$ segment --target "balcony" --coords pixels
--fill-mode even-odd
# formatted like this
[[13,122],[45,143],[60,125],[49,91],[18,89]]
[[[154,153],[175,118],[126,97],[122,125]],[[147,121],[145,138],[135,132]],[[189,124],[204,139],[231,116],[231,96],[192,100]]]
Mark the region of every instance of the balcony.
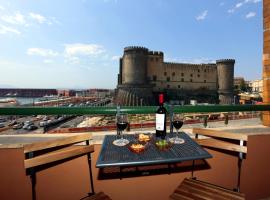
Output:
[[[131,174],[123,177],[115,176],[109,176],[110,172],[118,174],[118,169],[111,169],[103,174],[95,166],[101,147],[100,141],[94,139],[100,139],[103,134],[115,134],[113,130],[106,132],[93,132],[94,140],[93,141],[95,150],[92,156],[92,166],[95,191],[103,191],[113,199],[151,199],[168,199],[180,183],[187,177],[191,177],[191,162],[184,162],[180,163],[171,171],[167,171],[168,167],[163,165],[139,168],[139,173]],[[270,197],[269,187],[270,183],[270,176],[269,171],[270,163],[268,159],[270,151],[269,149],[270,137],[270,128],[257,123],[261,120],[249,121],[241,126],[233,126],[229,120],[229,125],[224,125],[224,121],[218,122],[220,126],[215,125],[215,128],[209,123],[208,129],[220,130],[231,132],[243,133],[248,135],[248,140],[247,144],[248,148],[246,159],[243,159],[241,175],[241,192],[245,193],[247,199],[264,199]],[[36,195],[38,200],[47,199],[83,199],[91,190],[88,164],[86,155],[77,158],[65,160],[65,162],[59,162],[39,168],[36,174]],[[25,156],[23,146],[27,143],[37,143],[47,137],[51,139],[81,134],[82,133],[72,133],[67,134],[51,134],[35,135],[33,140],[33,135],[17,136],[0,136],[0,167],[1,178],[0,199],[32,199],[31,194],[31,180],[24,165]],[[233,189],[237,187],[237,170],[238,154],[225,151],[220,152],[213,148],[205,148],[214,158],[206,160],[207,167],[200,167],[200,163],[197,163],[199,167],[195,168],[194,174],[198,179],[222,186],[226,188]],[[18,115],[49,114],[53,115],[68,114],[83,114],[87,115],[92,114],[104,114],[115,115],[116,111],[116,107],[104,108],[33,108],[0,108],[0,115]],[[266,111],[270,110],[270,105],[251,105],[247,106],[187,106],[175,107],[174,112],[191,113],[207,113],[245,111],[251,112],[260,111]],[[154,113],[156,107],[127,107],[120,109],[124,112],[132,114],[136,113],[143,114],[149,114]],[[185,131],[190,131],[192,127],[187,126]],[[199,125],[203,128],[203,122]]]

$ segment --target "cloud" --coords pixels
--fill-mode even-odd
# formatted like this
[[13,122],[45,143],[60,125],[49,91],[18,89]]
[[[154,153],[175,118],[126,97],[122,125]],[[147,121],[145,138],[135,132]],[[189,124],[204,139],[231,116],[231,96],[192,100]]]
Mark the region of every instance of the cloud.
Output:
[[119,61],[120,57],[121,56],[112,56],[111,60],[115,61]]
[[24,13],[17,11],[13,12],[13,11],[7,8],[5,8],[0,5],[0,22],[4,27],[0,27],[1,29],[1,34],[9,32],[12,32],[17,34],[21,34],[22,30],[26,30],[21,28],[28,28],[36,24],[45,24],[49,25],[56,24],[60,24],[60,23],[56,18],[52,17],[46,17],[40,14],[34,12]]
[[80,64],[80,62],[81,62],[79,57],[74,56],[72,57],[67,57],[65,61],[66,62],[70,63],[71,64]]
[[203,11],[199,16],[196,17],[197,22],[198,21],[200,21],[205,19],[208,13],[208,10]]
[[218,5],[220,6],[224,6],[225,4],[226,3],[222,2]]
[[248,19],[256,16],[256,13],[254,12],[249,12],[245,17]]
[[216,61],[214,59],[201,57],[202,58],[194,58],[188,59],[174,58],[170,58],[166,59],[166,61],[176,63],[180,63],[195,64],[200,64],[207,63],[205,64],[211,63],[215,63]]
[[50,49],[36,48],[30,48],[27,50],[27,54],[33,56],[51,57],[54,57],[59,55],[59,53]]
[[69,57],[70,56],[96,56],[101,54],[105,52],[107,52],[106,51],[103,46],[95,44],[89,44],[76,43],[72,44],[66,44],[65,47],[65,55]]
[[262,1],[260,0],[243,0],[243,1],[238,3],[232,8],[227,11],[229,13],[233,13],[238,9],[246,4],[251,3],[258,3]]
[[48,20],[43,16],[39,14],[35,13],[30,12],[32,13],[29,13],[30,18],[34,19],[35,20],[40,24],[42,24],[46,22]]
[[5,15],[0,17],[1,20],[7,23],[17,25],[27,25],[26,21],[25,16],[20,13],[21,12],[17,12],[13,15]]
[[2,25],[0,25],[0,34],[4,34],[13,33],[19,35],[21,34],[21,32],[14,28],[8,26]]
[[235,8],[240,8],[243,4],[243,2],[239,2],[241,3],[237,3],[235,6]]
[[43,62],[47,64],[50,64],[54,62],[52,59],[44,59]]

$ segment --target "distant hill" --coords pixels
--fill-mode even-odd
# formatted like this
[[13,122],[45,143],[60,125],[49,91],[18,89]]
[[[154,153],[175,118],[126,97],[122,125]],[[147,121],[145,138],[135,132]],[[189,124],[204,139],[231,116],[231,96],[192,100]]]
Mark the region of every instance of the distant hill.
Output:
[[11,85],[5,84],[0,84],[0,88],[14,88],[16,87]]

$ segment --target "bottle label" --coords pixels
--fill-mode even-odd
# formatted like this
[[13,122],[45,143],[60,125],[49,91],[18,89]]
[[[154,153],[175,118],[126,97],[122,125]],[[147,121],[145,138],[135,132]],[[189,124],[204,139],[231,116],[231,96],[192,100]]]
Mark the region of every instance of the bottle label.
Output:
[[163,131],[164,130],[164,126],[165,114],[156,114],[156,130]]

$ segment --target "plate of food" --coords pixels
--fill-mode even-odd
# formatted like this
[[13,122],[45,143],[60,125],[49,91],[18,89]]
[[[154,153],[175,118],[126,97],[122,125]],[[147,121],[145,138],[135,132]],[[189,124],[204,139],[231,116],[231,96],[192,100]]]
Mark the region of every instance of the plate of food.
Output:
[[164,151],[168,150],[172,147],[173,143],[168,140],[164,139],[162,139],[154,141],[155,145],[159,150]]
[[141,142],[149,142],[151,139],[152,138],[151,135],[142,133],[138,134],[137,133],[137,138],[136,139]]
[[131,152],[136,153],[141,153],[145,151],[147,147],[147,143],[138,141],[133,141],[135,142],[130,142],[130,145],[129,143],[128,148]]

